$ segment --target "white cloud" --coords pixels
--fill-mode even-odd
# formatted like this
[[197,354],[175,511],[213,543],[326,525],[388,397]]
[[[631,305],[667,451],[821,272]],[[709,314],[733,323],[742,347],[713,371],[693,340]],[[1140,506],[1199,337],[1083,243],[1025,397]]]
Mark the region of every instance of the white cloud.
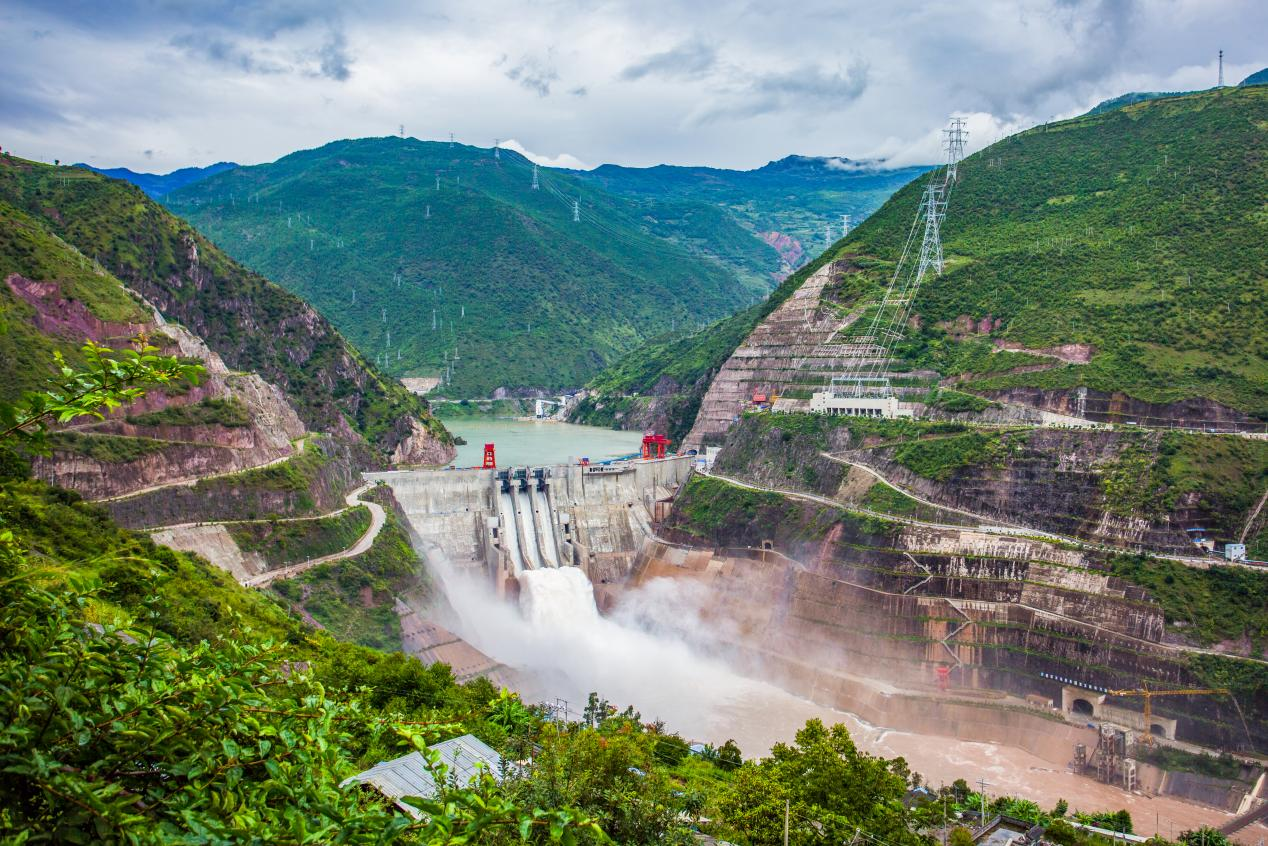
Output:
[[457,137],[486,147],[494,137],[515,136],[539,148],[570,151],[539,161],[708,164],[748,168],[793,153],[863,159],[885,156],[895,163],[940,158],[937,133],[951,113],[968,114],[975,146],[1007,131],[1085,110],[1099,101],[1132,90],[1175,90],[1213,85],[1216,49],[1225,48],[1229,83],[1267,64],[1268,5],[1251,0],[920,0],[861,5],[819,0],[772,5],[730,0],[705,5],[682,0],[618,0],[600,5],[564,0],[531,8],[505,0],[476,4],[454,0],[264,0],[244,6],[231,0],[184,4],[129,0],[96,5],[67,0],[9,0],[0,14],[0,87],[15,94],[0,99],[5,148],[39,157],[159,170],[226,159],[253,164],[338,138],[390,134],[401,124],[417,138]]
[[550,156],[530,151],[514,138],[501,142],[501,147],[514,151],[540,166],[585,170],[590,170],[593,166],[568,153],[560,153],[554,156]]

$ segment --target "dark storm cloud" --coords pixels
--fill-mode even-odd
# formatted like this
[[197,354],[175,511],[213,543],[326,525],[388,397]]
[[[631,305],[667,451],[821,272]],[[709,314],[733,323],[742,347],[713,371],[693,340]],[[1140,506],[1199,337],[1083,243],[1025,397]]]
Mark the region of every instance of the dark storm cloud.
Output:
[[337,31],[332,33],[316,53],[319,60],[320,75],[336,81],[346,81],[351,74],[351,66],[354,60],[347,47],[345,35]]
[[525,56],[503,72],[505,76],[541,97],[547,97],[551,92],[551,85],[560,79],[549,52],[545,57]]
[[717,54],[715,48],[698,40],[693,40],[681,44],[669,50],[648,56],[633,64],[626,67],[620,74],[620,78],[627,81],[637,80],[650,76],[670,78],[698,78],[713,69],[717,63]]

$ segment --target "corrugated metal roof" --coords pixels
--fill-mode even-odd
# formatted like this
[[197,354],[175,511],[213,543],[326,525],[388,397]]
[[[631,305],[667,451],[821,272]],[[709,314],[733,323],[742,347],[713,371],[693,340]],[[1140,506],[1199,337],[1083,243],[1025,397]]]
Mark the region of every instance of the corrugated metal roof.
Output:
[[[417,751],[392,760],[378,763],[373,767],[345,780],[340,786],[355,782],[371,785],[413,816],[418,816],[417,811],[399,800],[405,796],[431,797],[435,792],[435,783],[424,756]],[[500,780],[502,773],[502,762],[497,752],[473,735],[468,734],[433,745],[428,748],[440,753],[440,761],[448,767],[448,779],[459,785],[467,785],[477,774],[479,765],[483,764],[494,778]]]

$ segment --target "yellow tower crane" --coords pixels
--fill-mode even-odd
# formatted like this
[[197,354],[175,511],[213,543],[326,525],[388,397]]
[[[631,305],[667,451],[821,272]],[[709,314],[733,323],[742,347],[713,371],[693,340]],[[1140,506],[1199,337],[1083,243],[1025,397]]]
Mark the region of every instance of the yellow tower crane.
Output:
[[1151,721],[1152,713],[1152,698],[1159,696],[1188,695],[1230,695],[1230,691],[1222,688],[1206,689],[1189,688],[1185,689],[1157,690],[1145,688],[1134,690],[1109,690],[1105,693],[1114,696],[1136,696],[1143,697],[1144,730],[1141,739],[1145,745],[1152,745],[1153,741]]

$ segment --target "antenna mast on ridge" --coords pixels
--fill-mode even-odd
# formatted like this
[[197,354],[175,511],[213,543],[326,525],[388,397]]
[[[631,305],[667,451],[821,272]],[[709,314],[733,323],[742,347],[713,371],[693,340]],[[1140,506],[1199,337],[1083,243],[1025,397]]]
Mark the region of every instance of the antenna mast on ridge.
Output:
[[1218,54],[1218,87],[1224,87],[1223,59],[1223,50],[1221,49]]

